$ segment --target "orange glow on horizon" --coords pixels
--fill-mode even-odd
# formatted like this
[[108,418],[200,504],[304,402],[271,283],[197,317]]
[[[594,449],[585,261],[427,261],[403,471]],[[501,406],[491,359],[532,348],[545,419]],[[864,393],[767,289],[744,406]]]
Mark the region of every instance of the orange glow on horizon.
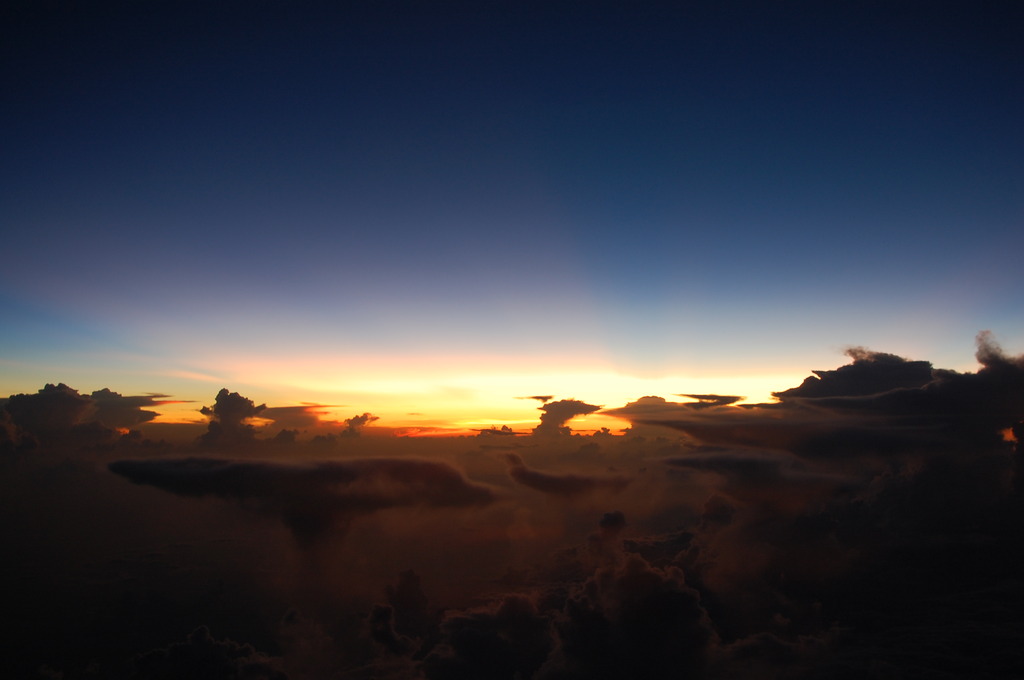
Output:
[[[492,374],[455,376],[442,382],[428,378],[407,377],[400,382],[390,378],[375,381],[365,379],[353,389],[347,386],[313,392],[298,385],[282,385],[277,380],[239,385],[228,381],[225,386],[256,402],[275,407],[315,404],[316,429],[345,427],[344,421],[364,412],[379,417],[372,427],[416,431],[443,430],[463,433],[506,424],[514,430],[529,431],[539,423],[541,402],[525,398],[533,394],[553,394],[553,400],[576,399],[607,408],[619,407],[645,396],[660,396],[669,401],[690,401],[682,393],[746,395],[748,404],[771,400],[770,391],[799,383],[803,376],[701,379],[681,377],[646,379],[607,373],[564,373],[553,375]],[[161,403],[155,423],[168,424],[204,424],[209,420],[199,413],[200,405],[212,403],[214,394],[192,400]],[[629,427],[626,421],[597,413],[573,419],[568,425],[575,431],[596,431],[606,427],[613,431]],[[250,422],[258,427],[275,427],[272,418],[260,417]],[[326,401],[333,405],[319,405]]]

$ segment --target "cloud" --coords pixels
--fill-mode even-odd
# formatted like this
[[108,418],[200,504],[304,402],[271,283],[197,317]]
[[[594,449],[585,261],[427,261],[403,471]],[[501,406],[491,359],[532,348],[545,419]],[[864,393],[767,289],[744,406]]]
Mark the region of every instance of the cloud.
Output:
[[141,396],[123,396],[106,388],[92,392],[91,397],[95,405],[95,420],[109,427],[120,429],[128,429],[152,420],[157,417],[158,412],[143,409],[170,403],[184,403],[167,400],[168,395],[156,394]]
[[544,473],[527,467],[519,454],[509,453],[504,455],[508,466],[509,476],[519,484],[547,494],[569,498],[602,490],[617,492],[623,490],[631,480],[622,476],[607,477],[589,476],[574,474],[556,474]]
[[577,416],[590,414],[601,409],[601,407],[576,400],[569,399],[547,403],[538,409],[543,411],[540,420],[540,424],[532,430],[535,435],[555,436],[569,434],[570,430],[567,426],[568,421]]
[[[80,572],[69,572],[59,590],[36,571],[94,567],[93,584],[125,572],[125,584],[94,601],[139,603],[103,620],[94,638],[113,639],[143,616],[161,616],[191,630],[204,623],[284,657],[281,668],[296,678],[343,677],[413,678],[495,677],[540,680],[617,677],[865,677],[873,674],[1017,677],[1023,668],[1019,568],[1024,555],[1023,445],[1002,432],[1024,432],[1024,359],[1006,355],[987,333],[978,338],[978,370],[960,373],[883,353],[858,350],[850,355],[850,370],[819,371],[807,389],[786,390],[778,403],[743,407],[716,395],[689,395],[697,404],[647,396],[614,410],[640,423],[669,424],[656,438],[496,437],[523,453],[495,456],[476,438],[367,438],[357,443],[365,458],[328,460],[331,451],[287,449],[287,456],[308,455],[311,462],[183,457],[118,460],[108,468],[130,481],[181,496],[221,499],[280,521],[292,532],[254,529],[216,502],[194,504],[195,514],[169,511],[178,501],[94,469],[113,454],[68,459],[55,452],[9,458],[0,499],[19,577],[42,594],[18,604],[20,614],[35,612],[34,639],[58,616],[71,632]],[[219,575],[234,615],[216,617],[161,595],[183,589],[152,587],[154,564],[192,570],[195,583],[209,583],[214,555],[238,554]],[[19,668],[49,667],[73,676],[78,670],[38,645],[23,653]],[[132,649],[124,640],[101,659],[104,671],[169,637],[163,630]],[[77,422],[75,392],[55,388],[56,422]],[[250,613],[241,601],[273,614],[269,626],[222,627]],[[126,530],[127,534],[110,570],[94,557]],[[145,565],[129,573],[119,560],[137,544]],[[519,485],[498,502],[491,487],[469,480],[460,470],[498,486]],[[280,611],[304,610],[276,642]],[[2,431],[11,443],[22,431],[5,409]],[[548,425],[565,428],[563,402],[555,402]],[[68,549],[70,536],[93,552]],[[269,444],[260,450],[268,456],[286,452]],[[598,506],[614,492],[615,510]]]
[[363,427],[375,421],[379,420],[379,418],[369,413],[362,413],[364,414],[354,416],[344,421],[346,428],[341,434],[344,436],[354,437],[359,435]]
[[850,352],[853,363],[832,371],[819,371],[797,388],[776,393],[782,402],[745,408],[711,407],[695,411],[690,405],[668,402],[658,397],[648,397],[606,412],[642,424],[656,424],[678,429],[705,443],[786,450],[807,458],[883,456],[912,451],[938,452],[967,447],[990,447],[1001,440],[1001,432],[1014,426],[1024,415],[1024,360],[1007,357],[986,333],[979,335],[977,357],[982,366],[975,374],[932,369],[930,362],[908,360],[894,355],[858,349]]
[[599,521],[599,532],[592,536],[590,553],[601,560],[572,584],[551,584],[551,590],[538,594],[508,593],[495,598],[488,606],[447,613],[441,629],[441,643],[426,656],[422,668],[427,680],[447,680],[451,678],[534,678],[544,680],[700,677],[715,637],[697,591],[687,585],[683,571],[675,566],[656,567],[635,553],[623,553],[620,538],[626,524],[623,512],[608,512]]
[[549,618],[540,612],[532,598],[518,594],[511,594],[503,597],[489,607],[449,614],[441,625],[445,641],[428,655],[421,666],[427,680],[452,680],[464,678],[531,678],[546,660],[553,645]]
[[706,665],[708,654],[714,635],[697,591],[687,585],[683,571],[676,567],[655,568],[637,554],[628,554],[620,564],[602,566],[566,601],[563,615],[556,623],[559,645],[537,676],[542,679],[600,679],[690,677],[700,677]]
[[35,394],[19,394],[10,396],[6,402],[5,408],[16,425],[27,431],[38,434],[68,430],[86,421],[86,418],[95,412],[95,404],[92,399],[63,383],[55,385],[47,384]]
[[480,437],[499,436],[516,436],[520,433],[515,432],[512,428],[507,425],[502,425],[501,428],[494,426],[488,428],[475,430]]
[[679,394],[678,396],[686,397],[697,400],[697,402],[684,405],[694,409],[699,409],[729,405],[741,400],[745,397],[739,396],[732,396],[709,394]]
[[334,530],[343,531],[352,518],[389,508],[418,506],[435,508],[481,506],[491,503],[495,497],[489,488],[469,482],[454,468],[444,463],[422,460],[377,458],[297,464],[249,462],[204,458],[155,460],[124,460],[111,463],[109,469],[137,484],[151,485],[180,496],[195,497],[213,496],[239,502],[280,519],[300,542],[309,543]]
[[287,680],[287,676],[280,669],[281,661],[256,651],[251,645],[243,644],[227,639],[219,640],[212,637],[208,627],[202,626],[193,631],[185,641],[140,655],[134,660],[132,677],[141,680],[163,680],[167,678],[208,678],[212,680],[228,680],[232,678],[245,678],[251,680]]
[[328,405],[314,404],[303,404],[296,406],[268,407],[263,409],[257,414],[262,418],[272,420],[274,424],[283,428],[301,430],[318,428],[322,423],[320,416],[326,413],[322,410]]
[[202,444],[212,446],[245,442],[255,439],[256,429],[245,421],[256,416],[266,409],[266,404],[256,406],[253,401],[242,396],[236,392],[231,392],[226,388],[222,388],[216,396],[213,407],[202,407],[199,412],[211,418],[207,432],[200,439]]
[[896,389],[922,387],[933,379],[931,363],[926,361],[913,361],[891,354],[871,351],[861,347],[847,349],[847,354],[854,362],[834,370],[815,370],[800,386],[772,393],[782,401],[804,397],[818,398],[822,397],[871,395]]
[[106,388],[85,395],[63,383],[46,385],[35,394],[19,394],[11,396],[3,402],[3,409],[6,414],[5,439],[16,448],[23,448],[36,442],[49,446],[90,446],[113,442],[119,438],[119,432],[147,422],[158,414],[145,408],[167,403],[163,398],[167,395],[123,396]]

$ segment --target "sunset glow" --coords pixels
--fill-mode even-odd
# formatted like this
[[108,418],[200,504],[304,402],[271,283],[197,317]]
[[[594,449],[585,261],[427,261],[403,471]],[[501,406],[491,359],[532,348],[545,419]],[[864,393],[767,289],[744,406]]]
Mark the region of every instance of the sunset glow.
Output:
[[0,677],[30,680],[821,680],[825,678],[1024,678],[1024,1],[714,2],[173,0],[169,2],[11,0],[0,12],[0,540],[5,556],[0,598],[9,626]]

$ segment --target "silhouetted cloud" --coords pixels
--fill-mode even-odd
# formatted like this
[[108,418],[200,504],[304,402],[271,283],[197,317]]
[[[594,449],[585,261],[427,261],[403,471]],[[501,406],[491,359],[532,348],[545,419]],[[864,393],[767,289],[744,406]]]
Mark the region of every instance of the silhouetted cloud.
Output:
[[795,389],[777,393],[782,403],[744,408],[714,407],[696,411],[688,406],[649,396],[608,412],[642,424],[658,424],[683,431],[707,443],[782,449],[807,457],[872,456],[912,450],[946,451],[955,446],[990,446],[1002,437],[1000,433],[1020,421],[1024,408],[1024,366],[1019,358],[1007,358],[987,333],[979,336],[978,361],[983,365],[975,374],[933,369],[928,362],[906,360],[894,355],[857,350],[852,352],[853,364],[831,371],[817,371],[818,377]]
[[902,388],[921,388],[933,379],[931,363],[926,361],[911,361],[893,354],[871,351],[861,347],[848,349],[846,353],[854,362],[834,370],[812,371],[814,375],[805,379],[801,386],[772,393],[782,401],[799,397],[817,397],[870,395]]
[[266,407],[259,411],[259,417],[274,421],[275,425],[288,429],[300,430],[317,428],[321,423],[320,416],[325,414],[323,410],[327,405],[315,404],[303,404],[298,406]]
[[141,396],[123,396],[106,388],[92,392],[91,397],[95,405],[94,419],[106,426],[121,429],[128,429],[152,420],[158,416],[157,412],[143,409],[171,403],[185,403],[176,401],[172,402],[167,400],[168,395],[156,394]]
[[201,413],[211,418],[207,432],[199,439],[204,445],[217,445],[241,443],[255,439],[255,429],[247,420],[258,415],[267,408],[265,404],[256,407],[253,401],[242,396],[236,392],[231,392],[226,388],[222,388],[215,397],[215,405],[199,409]]
[[732,396],[709,394],[679,394],[678,396],[686,397],[697,400],[697,402],[687,404],[690,408],[699,409],[720,406],[730,405],[745,398],[741,396]]
[[31,440],[47,445],[86,446],[110,442],[119,438],[118,430],[125,430],[152,420],[158,413],[144,409],[166,403],[163,398],[167,395],[123,396],[106,388],[84,395],[63,383],[46,385],[36,393],[12,395],[2,405],[10,422],[17,430],[9,430],[6,435],[9,441],[18,440],[18,446],[24,447]]
[[566,435],[570,433],[570,429],[566,425],[573,417],[589,414],[599,410],[601,406],[592,405],[578,400],[569,399],[547,403],[538,409],[543,411],[540,420],[540,424],[532,430],[535,435]]
[[334,529],[343,530],[352,517],[394,507],[422,506],[439,508],[488,505],[495,498],[487,487],[469,482],[453,467],[440,462],[406,459],[367,459],[299,464],[247,462],[202,458],[163,460],[124,460],[111,463],[109,469],[138,484],[147,484],[183,496],[213,496],[245,503],[282,520],[300,541],[311,541]]
[[23,394],[11,395],[5,404],[5,408],[16,425],[30,432],[41,433],[67,430],[86,421],[87,417],[95,411],[95,405],[92,399],[63,383],[55,385],[47,384],[35,394]]
[[359,435],[363,427],[379,419],[378,417],[368,413],[354,416],[345,420],[346,429],[342,432],[342,436],[347,436],[351,437]]
[[474,430],[478,432],[478,436],[484,437],[493,436],[516,436],[520,433],[515,432],[512,428],[507,425],[502,425],[500,428],[493,426],[489,428]]
[[516,397],[517,399],[532,400],[537,400],[543,403],[545,403],[553,399],[555,395],[534,395],[530,396],[524,396]]
[[625,488],[629,483],[629,479],[621,476],[607,477],[577,475],[579,474],[556,474],[544,473],[527,467],[518,454],[504,454],[510,477],[519,484],[545,493],[568,498],[593,492],[600,489],[616,492]]

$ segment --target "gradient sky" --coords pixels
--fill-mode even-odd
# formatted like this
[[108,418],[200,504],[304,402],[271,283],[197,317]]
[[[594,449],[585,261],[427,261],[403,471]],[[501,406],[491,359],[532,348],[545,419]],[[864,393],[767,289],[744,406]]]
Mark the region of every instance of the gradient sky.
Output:
[[60,380],[86,392],[106,386],[123,393],[158,392],[207,404],[222,386],[275,406],[315,401],[382,415],[381,424],[536,421],[535,403],[514,397],[545,393],[614,407],[648,393],[717,392],[763,398],[815,370],[844,364],[843,348],[859,345],[973,371],[973,337],[989,328],[1010,352],[1024,350],[1024,40],[1024,5],[1016,2],[376,3],[14,2],[0,16],[2,76],[0,195],[3,265],[0,269],[0,395],[31,391]]

